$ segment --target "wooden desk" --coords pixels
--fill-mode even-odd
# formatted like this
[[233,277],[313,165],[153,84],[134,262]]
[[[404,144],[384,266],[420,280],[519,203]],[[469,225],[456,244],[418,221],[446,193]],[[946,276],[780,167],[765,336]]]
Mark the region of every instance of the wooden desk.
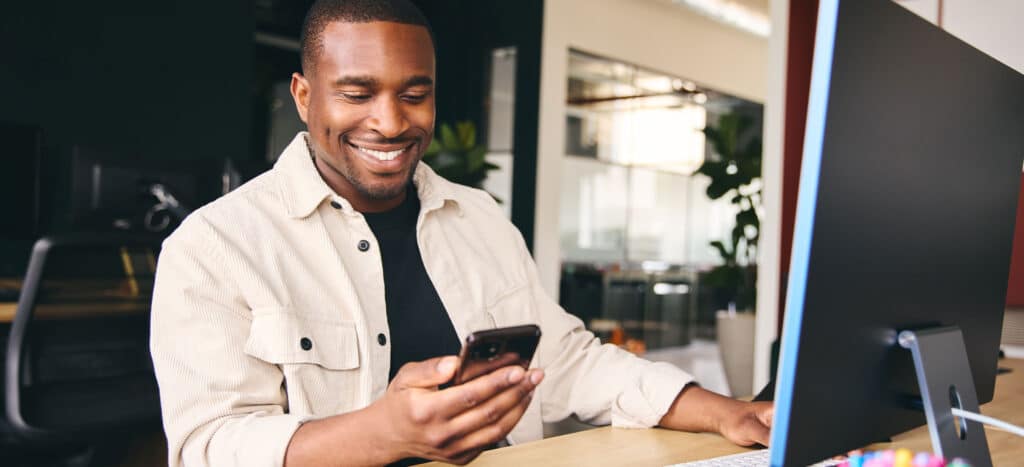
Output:
[[[638,430],[603,427],[595,429],[486,452],[469,465],[477,467],[519,466],[661,466],[742,452],[747,449],[733,445],[718,435],[684,433],[661,429]],[[997,376],[994,400],[982,407],[983,413],[1019,425],[1024,425],[1024,360],[1003,359],[999,366],[1012,368],[1013,372]],[[1024,440],[1001,430],[986,427],[986,434],[995,466],[1024,466]],[[894,442],[871,445],[870,449],[908,448],[917,451],[932,451],[926,425],[894,437]],[[426,465],[444,465],[437,462]]]
[[[44,320],[80,317],[95,317],[113,314],[138,313],[148,313],[151,305],[151,296],[133,296],[128,292],[127,281],[119,279],[114,281],[108,280],[79,280],[61,284],[62,304],[38,304],[35,310],[35,318]],[[17,302],[0,302],[0,323],[11,323],[16,313]],[[17,288],[21,283],[21,279],[0,278],[0,286]],[[111,299],[105,302],[104,298]]]
[[[119,315],[135,313],[148,313],[151,305],[149,301],[132,302],[92,303],[73,303],[53,305],[40,305],[36,307],[34,319],[50,320],[80,317],[96,317],[108,315]],[[17,303],[11,302],[0,302],[0,323],[11,323],[16,313]]]

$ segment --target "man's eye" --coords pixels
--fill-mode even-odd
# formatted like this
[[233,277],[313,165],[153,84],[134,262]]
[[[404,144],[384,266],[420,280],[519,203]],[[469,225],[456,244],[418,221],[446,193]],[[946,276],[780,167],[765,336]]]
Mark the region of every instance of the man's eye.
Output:
[[406,94],[402,95],[402,99],[406,101],[406,102],[417,103],[423,102],[429,95],[429,93],[424,93],[420,94]]
[[341,96],[346,100],[353,102],[365,102],[371,98],[371,94],[361,93],[340,93]]

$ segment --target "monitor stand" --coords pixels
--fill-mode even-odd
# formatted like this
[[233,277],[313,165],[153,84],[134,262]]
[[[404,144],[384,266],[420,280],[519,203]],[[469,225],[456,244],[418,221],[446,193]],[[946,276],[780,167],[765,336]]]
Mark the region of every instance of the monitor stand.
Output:
[[979,406],[962,334],[958,327],[942,327],[912,331],[899,332],[899,344],[912,352],[923,405],[926,416],[933,449],[935,453],[948,460],[958,457],[964,458],[975,467],[991,466],[992,462],[984,430],[980,423],[952,415],[952,407],[980,414]]

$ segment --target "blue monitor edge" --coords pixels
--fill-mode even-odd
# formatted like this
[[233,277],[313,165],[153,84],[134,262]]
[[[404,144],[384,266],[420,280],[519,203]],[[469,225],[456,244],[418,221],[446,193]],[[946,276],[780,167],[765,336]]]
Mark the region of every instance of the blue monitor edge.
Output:
[[1024,154],[1024,76],[953,37],[889,0],[820,0],[798,198],[775,391],[775,412],[770,442],[770,465],[806,465],[924,424],[924,413],[906,403],[919,395],[910,352],[897,344],[898,331],[953,326],[961,328],[980,403],[992,398],[1022,162]]
[[[792,246],[782,336],[798,335],[801,327],[815,212],[830,84],[839,0],[822,0],[819,5],[808,107],[799,187]],[[772,466],[781,466],[785,457],[786,437],[790,427],[790,408],[793,402],[793,385],[779,382],[794,381],[799,340],[782,338],[780,346],[778,373],[775,394],[775,406],[770,441],[772,447],[770,458]]]

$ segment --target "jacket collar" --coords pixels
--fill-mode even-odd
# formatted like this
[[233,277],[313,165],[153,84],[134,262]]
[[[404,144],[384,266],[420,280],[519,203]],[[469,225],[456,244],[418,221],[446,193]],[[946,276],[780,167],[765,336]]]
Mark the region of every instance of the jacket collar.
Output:
[[[332,200],[338,202],[345,213],[356,213],[349,201],[334,192],[321,177],[310,154],[306,141],[308,132],[299,132],[283,152],[273,169],[278,175],[281,196],[289,218],[304,218],[310,215],[323,203]],[[422,212],[443,208],[447,201],[451,201],[461,213],[461,209],[452,183],[439,176],[426,163],[419,163],[412,178],[420,200]]]

